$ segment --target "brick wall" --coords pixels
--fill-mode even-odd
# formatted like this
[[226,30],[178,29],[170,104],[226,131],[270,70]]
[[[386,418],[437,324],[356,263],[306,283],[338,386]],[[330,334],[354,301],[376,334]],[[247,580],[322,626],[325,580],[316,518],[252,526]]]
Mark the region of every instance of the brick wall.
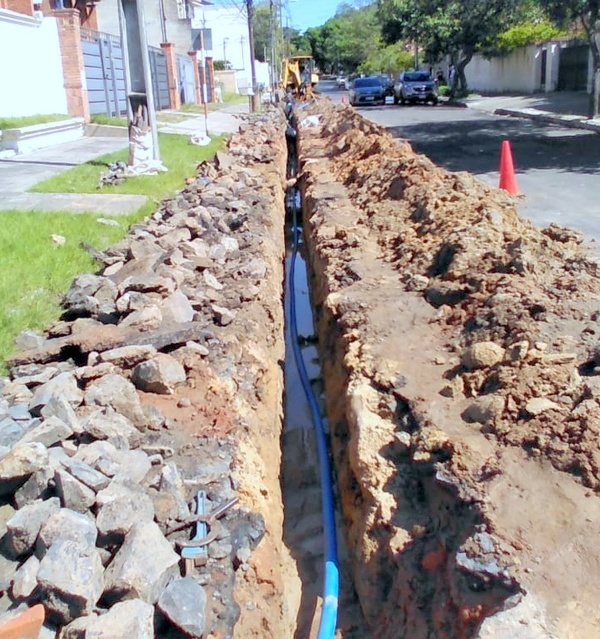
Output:
[[161,43],[160,45],[165,55],[169,88],[170,104],[170,108],[178,110],[181,106],[181,99],[178,87],[178,73],[175,49],[175,45],[171,43]]
[[2,7],[13,11],[31,16],[33,15],[33,5],[31,0],[4,0],[5,4]]
[[84,83],[84,66],[80,32],[80,15],[77,9],[62,9],[51,12],[57,18],[63,68],[64,84],[67,96],[68,111],[70,115],[83,117],[87,123],[90,119],[87,89]]

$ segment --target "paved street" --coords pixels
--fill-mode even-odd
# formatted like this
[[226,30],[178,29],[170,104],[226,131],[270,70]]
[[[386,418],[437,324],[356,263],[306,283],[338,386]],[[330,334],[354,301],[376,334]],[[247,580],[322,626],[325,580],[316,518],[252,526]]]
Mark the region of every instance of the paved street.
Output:
[[[389,105],[382,107],[360,108],[359,113],[387,128],[396,136],[409,140],[417,152],[426,154],[437,164],[454,171],[470,171],[486,183],[497,186],[499,178],[499,158],[501,142],[507,138],[511,142],[518,186],[523,196],[518,207],[521,214],[528,217],[539,226],[547,226],[551,221],[584,232],[589,239],[600,243],[600,206],[598,200],[600,189],[600,139],[596,132],[558,126],[530,120],[492,115],[476,108],[449,107],[445,105],[404,107]],[[327,92],[335,101],[339,101],[343,92]]]

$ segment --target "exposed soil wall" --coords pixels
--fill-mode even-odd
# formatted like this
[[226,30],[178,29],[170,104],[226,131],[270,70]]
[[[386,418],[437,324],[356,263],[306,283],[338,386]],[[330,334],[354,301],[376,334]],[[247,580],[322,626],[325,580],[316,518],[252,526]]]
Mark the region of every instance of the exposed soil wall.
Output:
[[594,603],[600,594],[595,530],[600,522],[598,458],[599,409],[595,347],[599,314],[597,264],[587,256],[576,233],[554,227],[540,231],[517,216],[512,198],[466,175],[445,172],[351,110],[322,101],[297,112],[306,240],[308,244],[332,442],[357,592],[374,636],[449,639],[484,637],[589,637],[600,633],[600,620]]
[[[283,510],[280,483],[284,341],[283,324],[284,195],[286,166],[285,117],[276,111],[244,124],[215,162],[203,163],[185,189],[117,245],[98,256],[105,266],[98,275],[78,277],[64,299],[65,314],[32,349],[13,358],[10,379],[0,380],[0,471],[2,554],[0,558],[0,606],[4,611],[21,603],[42,602],[51,625],[62,637],[99,636],[97,628],[109,628],[113,637],[178,637],[182,636],[279,638],[293,635],[301,592],[296,567],[283,543]],[[200,488],[207,493],[207,510],[235,497],[240,499],[208,530],[217,533],[206,547],[205,562],[190,574],[196,585],[175,580],[185,568],[179,554],[190,538],[191,526],[175,532],[178,522],[194,513],[193,497]],[[61,525],[56,543],[84,536],[78,529],[82,520],[91,531],[78,561],[91,564],[87,581],[68,566],[54,574],[47,558],[53,552],[49,542],[40,550],[40,516],[25,518],[30,512],[41,513],[46,507],[58,510],[75,528]],[[106,490],[121,500],[108,521]],[[131,531],[142,522],[149,531],[135,537]],[[135,460],[135,470],[125,472],[125,460]],[[118,604],[133,600],[128,614]],[[147,545],[132,551],[137,538]]]

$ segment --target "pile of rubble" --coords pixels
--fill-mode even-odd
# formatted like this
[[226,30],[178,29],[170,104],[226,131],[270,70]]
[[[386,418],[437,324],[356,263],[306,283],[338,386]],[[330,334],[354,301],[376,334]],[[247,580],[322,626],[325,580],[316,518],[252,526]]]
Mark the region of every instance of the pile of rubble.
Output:
[[[271,451],[280,434],[282,381],[279,365],[283,340],[281,299],[285,165],[285,118],[275,111],[247,124],[231,139],[227,153],[218,153],[214,163],[204,163],[179,196],[164,202],[150,219],[132,228],[128,237],[99,256],[105,266],[100,274],[78,276],[65,297],[63,318],[49,328],[45,337],[29,336],[30,348],[11,359],[10,378],[0,380],[0,479],[1,506],[0,605],[4,610],[40,602],[45,607],[48,635],[62,638],[230,637],[241,614],[241,636],[283,636],[289,630],[282,590],[271,577],[282,557],[277,455]],[[273,562],[265,567],[250,556],[261,541]],[[204,514],[195,499],[201,490],[206,497]],[[269,451],[264,465],[261,445]],[[182,561],[186,549],[193,560]]]

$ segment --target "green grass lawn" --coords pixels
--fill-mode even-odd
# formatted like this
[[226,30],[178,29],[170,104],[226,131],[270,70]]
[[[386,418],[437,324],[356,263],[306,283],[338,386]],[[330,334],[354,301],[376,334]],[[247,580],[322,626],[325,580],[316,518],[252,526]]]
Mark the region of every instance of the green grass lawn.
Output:
[[[14,351],[14,339],[22,331],[28,329],[41,331],[60,316],[60,301],[76,274],[97,271],[97,265],[79,245],[82,240],[101,250],[123,238],[131,224],[141,220],[154,212],[158,201],[171,196],[185,186],[185,178],[195,175],[198,163],[213,156],[216,150],[222,147],[225,136],[215,137],[209,146],[201,147],[189,144],[187,136],[159,134],[161,156],[169,171],[160,175],[128,178],[120,185],[103,187],[100,192],[140,194],[149,196],[149,202],[134,214],[113,218],[120,226],[110,226],[97,222],[102,216],[94,213],[84,214],[12,211],[0,212],[0,328],[0,373],[6,373],[4,362]],[[97,158],[94,162],[76,167],[38,185],[33,190],[40,192],[98,193],[96,186],[102,173],[108,169],[101,164],[127,159],[127,150]],[[51,238],[52,233],[66,237],[65,246],[57,246]]]
[[120,117],[108,116],[104,114],[96,114],[90,116],[90,122],[94,124],[127,127],[128,123],[127,117]]
[[[94,260],[79,246],[80,242],[84,241],[99,249],[103,249],[121,239],[130,225],[140,219],[140,213],[114,218],[119,227],[103,225],[96,220],[102,216],[92,213],[84,214],[8,211],[0,213],[0,297],[0,365],[14,350],[13,343],[16,336],[25,329],[41,330],[60,315],[59,302],[75,276],[84,272],[92,272],[97,269]],[[66,244],[58,247],[51,239],[52,233],[66,238]]]
[[4,117],[0,118],[0,130],[4,129],[17,128],[56,121],[70,119],[72,116],[61,114],[52,114],[48,115],[37,115],[18,117]]
[[108,164],[120,161],[127,161],[128,153],[127,149],[99,157],[94,160],[59,174],[36,185],[30,190],[34,192],[83,193],[96,193],[143,194],[152,199],[161,200],[184,187],[185,178],[195,175],[195,168],[198,163],[214,154],[223,144],[224,136],[215,136],[207,147],[201,147],[190,144],[188,136],[165,134],[159,134],[159,144],[161,159],[169,171],[155,176],[141,176],[128,178],[121,184],[104,186],[99,190],[97,186],[101,175],[108,171]]

